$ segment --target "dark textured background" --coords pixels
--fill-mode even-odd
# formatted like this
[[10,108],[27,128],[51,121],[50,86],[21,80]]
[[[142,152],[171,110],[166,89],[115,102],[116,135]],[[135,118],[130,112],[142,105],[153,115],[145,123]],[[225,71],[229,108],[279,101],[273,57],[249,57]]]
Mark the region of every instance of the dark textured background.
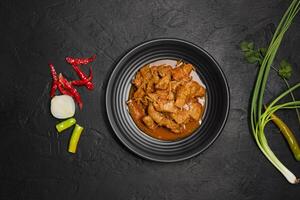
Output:
[[[0,84],[0,199],[75,199],[125,199],[134,200],[163,199],[167,200],[196,199],[298,199],[300,192],[300,187],[290,185],[263,156],[256,146],[248,129],[248,102],[256,72],[256,66],[245,64],[238,46],[239,42],[245,39],[252,39],[262,46],[267,45],[277,24],[290,1],[284,0],[254,1],[250,0],[205,0],[170,1],[172,0],[114,1],[78,0],[34,1],[1,0],[0,5],[0,59],[1,63]],[[131,47],[146,40],[161,37],[176,37],[190,41],[202,47],[211,53],[221,65],[228,79],[231,92],[231,112],[226,126],[220,137],[208,150],[196,157],[183,162],[167,164],[157,163],[144,160],[132,154],[120,144],[107,123],[104,106],[105,84],[116,60]],[[72,155],[66,151],[71,130],[58,135],[53,127],[57,122],[49,113],[49,92],[51,80],[47,63],[52,60],[58,70],[70,78],[76,78],[75,74],[64,61],[65,56],[87,56],[97,53],[97,59],[93,66],[96,89],[92,92],[79,88],[85,105],[82,112],[77,111],[76,118],[86,129],[80,141],[78,154]],[[296,63],[300,63],[300,25],[299,15],[285,38],[280,50],[278,58],[286,57],[294,64],[295,74],[291,82],[299,81],[300,69]],[[272,149],[293,172],[300,176],[300,164],[294,160],[281,134],[271,125],[268,135]],[[272,73],[267,92],[268,99],[285,88],[277,75]],[[282,115],[293,128],[300,140],[299,126],[294,112],[287,112]]]

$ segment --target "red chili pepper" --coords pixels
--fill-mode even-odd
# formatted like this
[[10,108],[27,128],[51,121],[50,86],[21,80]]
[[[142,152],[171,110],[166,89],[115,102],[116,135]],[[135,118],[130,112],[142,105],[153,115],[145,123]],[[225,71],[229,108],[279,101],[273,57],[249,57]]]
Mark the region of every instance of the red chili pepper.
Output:
[[66,61],[70,64],[81,65],[81,64],[85,65],[89,63],[94,61],[96,59],[96,55],[94,55],[89,58],[78,58],[66,57]]
[[64,78],[62,74],[59,74],[59,81],[62,85],[70,94],[70,96],[72,96],[78,104],[80,109],[82,109],[83,104],[80,96],[77,90],[72,86],[70,82],[69,82]]
[[50,91],[50,95],[52,98],[55,94],[55,92],[57,88],[58,79],[56,71],[53,64],[49,64],[51,74],[52,78],[52,86]]
[[[91,68],[89,68],[90,72],[90,76],[88,78],[85,73],[81,71],[78,65],[74,64],[72,64],[72,66],[75,71],[79,77],[82,81],[82,84],[80,85],[84,85],[88,88],[86,89],[92,90],[94,87],[93,83],[91,82],[92,78],[92,72]],[[91,80],[87,80],[89,79],[91,78]]]
[[96,59],[96,55],[91,56],[93,57],[87,58],[78,58],[66,57],[66,61],[70,64],[72,65],[73,69],[74,69],[81,80],[75,81],[71,84],[78,86],[86,85],[87,89],[92,90],[94,89],[94,86],[92,82],[91,83],[92,77],[92,71],[90,67],[90,76],[88,77],[81,71],[79,66],[83,64],[84,65],[88,64],[88,63],[92,62]]
[[51,89],[50,94],[51,98],[52,97],[54,96],[57,89],[61,92],[60,93],[68,95],[73,97],[78,104],[81,110],[83,105],[80,95],[76,89],[72,86],[83,86],[83,85],[87,87],[87,89],[92,90],[94,87],[93,83],[91,82],[93,78],[92,70],[93,69],[89,68],[89,76],[88,76],[80,69],[80,65],[85,65],[89,63],[94,61],[96,58],[95,54],[91,57],[87,58],[77,58],[67,57],[66,60],[69,64],[71,64],[73,68],[77,74],[79,76],[80,80],[75,80],[70,82],[61,74],[60,73],[57,77],[57,72],[56,72],[53,64],[49,64],[51,75],[53,80]]
[[51,97],[55,96],[55,92],[57,89],[61,92],[60,93],[67,95],[72,96],[70,92],[65,90],[63,86],[62,87],[62,83],[59,82],[56,70],[55,69],[53,64],[49,64],[50,69],[52,78],[53,80],[51,89],[50,94]]
[[[88,85],[89,86],[90,86],[89,82],[91,82],[93,78],[93,76],[91,68],[89,68],[90,72],[90,76],[85,80],[79,79],[81,80],[77,80],[71,81],[71,84],[75,86],[79,86],[86,85],[88,88],[89,89]],[[92,84],[91,84],[92,86],[94,85]],[[93,89],[92,87],[91,89]]]
[[65,89],[62,84],[63,83],[61,83],[58,81],[57,85],[60,92],[61,93],[65,95],[68,95],[72,97],[73,95],[67,90],[65,90]]

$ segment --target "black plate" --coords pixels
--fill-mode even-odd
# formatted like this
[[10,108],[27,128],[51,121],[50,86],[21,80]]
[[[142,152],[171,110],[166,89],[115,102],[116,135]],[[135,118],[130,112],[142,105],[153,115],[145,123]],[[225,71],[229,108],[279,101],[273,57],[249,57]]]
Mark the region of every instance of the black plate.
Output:
[[[139,156],[155,161],[166,162],[172,162],[184,160],[193,157],[206,149],[214,142],[221,132],[226,122],[229,111],[229,88],[225,77],[220,67],[210,54],[201,48],[189,42],[177,39],[156,39],[141,44],[135,47],[123,56],[117,64],[111,75],[107,86],[106,97],[106,106],[108,118],[115,133],[122,143]],[[181,59],[194,65],[197,73],[207,88],[207,98],[206,113],[200,127],[191,135],[181,140],[172,142],[159,140],[151,137],[142,132],[134,123],[128,111],[126,103],[131,85],[131,81],[138,70],[145,64],[163,59]]]

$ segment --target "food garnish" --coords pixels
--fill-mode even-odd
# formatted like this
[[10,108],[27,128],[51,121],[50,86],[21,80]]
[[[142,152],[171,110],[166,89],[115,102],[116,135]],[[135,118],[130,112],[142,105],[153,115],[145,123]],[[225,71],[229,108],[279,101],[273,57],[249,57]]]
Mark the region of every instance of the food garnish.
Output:
[[71,138],[69,142],[68,152],[69,151],[71,153],[76,153],[79,140],[83,130],[83,127],[79,126],[81,125],[76,124],[71,136]]
[[86,86],[87,89],[92,90],[93,90],[94,86],[92,82],[91,82],[93,78],[92,74],[92,70],[90,67],[89,70],[90,73],[88,77],[83,71],[82,72],[79,66],[89,64],[89,63],[94,61],[96,57],[94,54],[92,57],[88,58],[77,58],[67,57],[66,60],[69,64],[71,64],[73,68],[77,74],[80,79],[81,80],[71,81],[72,85],[81,86]]
[[[254,42],[244,41],[240,43],[240,45],[242,52],[243,50],[245,60],[249,63],[252,64],[257,64],[261,65],[266,54],[267,49],[263,47],[256,50],[255,51],[255,47]],[[290,85],[288,81],[291,77],[293,72],[292,65],[285,59],[284,59],[280,62],[279,67],[276,67],[272,65],[271,64],[271,69],[277,72],[278,76],[283,80],[288,90],[289,88],[290,90]],[[298,109],[299,108],[295,108],[299,124],[300,126],[300,113]],[[290,95],[293,101],[295,101],[295,97],[292,91],[291,90]]]
[[84,65],[88,64],[92,62],[96,59],[96,55],[94,55],[88,58],[80,58],[66,57],[66,60],[68,63],[74,65],[72,64],[79,65]]
[[[74,86],[85,86],[88,88],[86,89],[92,90],[94,87],[93,83],[91,82],[93,78],[92,72],[91,68],[89,68],[90,72],[89,77],[87,77],[84,75],[83,74],[83,78],[79,80],[70,81],[72,82],[70,83]],[[78,66],[73,66],[75,70],[76,69],[79,70]]]
[[[284,36],[284,35],[289,28],[294,18],[299,11],[300,7],[300,0],[293,0],[281,20],[275,32],[268,48],[263,59],[259,64],[258,74],[253,91],[251,102],[250,119],[251,125],[251,129],[256,142],[258,146],[262,152],[266,157],[282,174],[291,184],[295,184],[299,183],[299,179],[279,160],[269,146],[264,130],[267,123],[271,121],[271,115],[275,113],[277,110],[284,109],[294,109],[300,107],[300,101],[294,101],[282,103],[278,102],[293,91],[300,87],[300,83],[288,89],[273,100],[263,112],[263,105],[264,95],[269,74],[278,49]],[[250,55],[248,59],[249,62],[257,62],[256,57],[258,56],[252,52],[248,54]],[[250,48],[252,48],[252,44],[250,44]]]
[[74,88],[70,82],[64,78],[64,77],[60,72],[59,77],[59,81],[62,85],[69,93],[69,95],[73,97],[78,105],[81,110],[83,105],[81,98],[81,97],[76,88]]
[[96,57],[94,54],[92,57],[88,58],[78,58],[66,57],[66,59],[67,63],[71,64],[73,68],[77,74],[80,79],[81,80],[75,80],[69,81],[60,73],[58,76],[53,64],[49,64],[51,74],[52,78],[52,84],[50,92],[50,97],[54,97],[55,95],[56,90],[58,89],[61,94],[69,95],[69,96],[73,97],[76,102],[81,110],[83,105],[80,95],[74,86],[85,86],[87,89],[92,90],[94,89],[94,86],[92,82],[93,78],[91,66],[89,69],[89,76],[86,76],[85,74],[80,68],[81,65],[85,65],[90,63],[94,61]]
[[75,124],[76,123],[76,119],[74,118],[70,118],[61,122],[56,125],[56,128],[58,132],[61,132],[69,128]]
[[[91,66],[89,69],[89,76],[86,75],[80,68],[81,65],[85,65],[90,63],[94,61],[96,57],[94,54],[91,58],[78,58],[66,57],[67,63],[71,64],[76,73],[80,79],[76,80],[69,81],[60,73],[58,76],[53,64],[49,64],[52,80],[52,84],[50,92],[51,102],[50,109],[53,116],[58,119],[68,119],[64,121],[57,124],[56,128],[59,133],[71,127],[76,123],[76,118],[69,118],[75,115],[75,106],[74,99],[81,110],[83,106],[82,100],[80,95],[75,86],[85,86],[89,90],[93,90],[94,86],[92,82],[93,76]],[[76,124],[71,137],[68,151],[72,153],[76,152],[78,142],[81,134],[84,128]],[[55,96],[57,88],[62,95]]]
[[51,113],[55,118],[60,119],[66,119],[71,117],[74,116],[75,112],[75,104],[73,98],[68,95],[57,95],[59,96],[54,96],[51,100],[51,104],[50,109]]
[[55,93],[57,89],[59,90],[61,94],[63,94],[71,96],[72,95],[68,92],[70,91],[65,90],[65,88],[63,87],[61,82],[60,82],[53,64],[49,64],[51,74],[52,78],[52,85],[50,93],[50,96],[51,98],[55,96]]

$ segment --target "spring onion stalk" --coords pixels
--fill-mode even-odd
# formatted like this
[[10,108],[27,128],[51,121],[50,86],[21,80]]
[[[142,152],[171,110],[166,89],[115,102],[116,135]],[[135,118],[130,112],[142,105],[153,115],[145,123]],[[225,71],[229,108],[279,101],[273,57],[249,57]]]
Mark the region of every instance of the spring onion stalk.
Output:
[[260,67],[253,92],[251,103],[251,110],[250,114],[251,128],[253,135],[258,146],[262,152],[266,157],[282,174],[291,184],[299,183],[299,179],[278,159],[269,146],[265,134],[264,129],[268,122],[270,122],[271,114],[275,112],[280,109],[292,109],[300,107],[300,101],[295,101],[282,104],[278,105],[277,104],[282,98],[294,90],[300,87],[300,83],[289,89],[277,97],[274,101],[269,104],[267,109],[263,113],[263,106],[264,94],[271,66],[275,58],[277,51],[286,32],[292,23],[293,20],[299,11],[300,7],[300,0],[293,0],[285,13],[282,18],[274,34],[271,42],[267,50],[266,54]]
[[56,128],[59,133],[69,128],[75,124],[76,123],[76,119],[74,118],[70,118],[61,122],[56,125]]
[[71,153],[76,153],[79,140],[82,132],[84,128],[77,124],[76,124],[71,136],[71,138],[69,142],[68,152],[69,151]]

